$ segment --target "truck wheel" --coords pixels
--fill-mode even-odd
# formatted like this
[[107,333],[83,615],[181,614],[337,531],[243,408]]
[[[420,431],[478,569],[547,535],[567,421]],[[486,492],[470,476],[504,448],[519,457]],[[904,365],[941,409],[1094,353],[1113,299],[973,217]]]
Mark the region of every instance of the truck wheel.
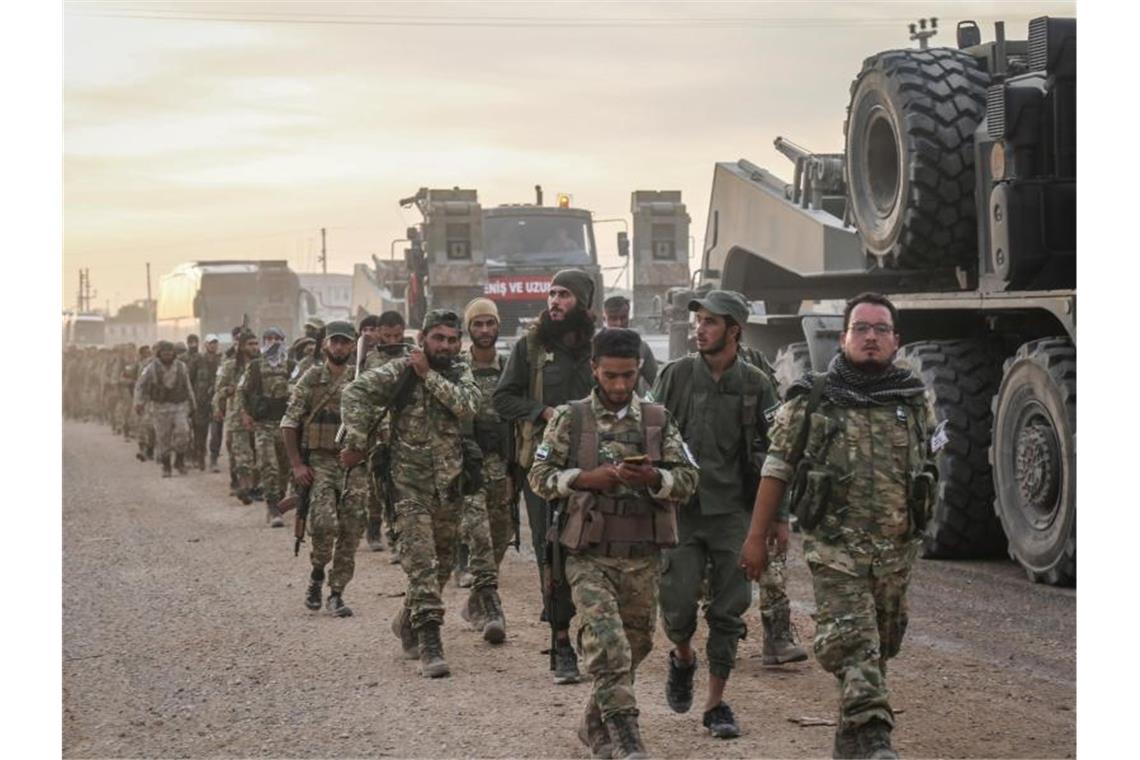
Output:
[[993,513],[993,480],[987,454],[990,447],[992,419],[990,404],[1000,381],[1000,357],[982,340],[951,340],[912,343],[902,348],[895,363],[911,369],[922,378],[927,387],[939,422],[945,421],[949,441],[936,456],[939,478],[936,501],[923,539],[922,552],[924,557],[974,557],[999,555],[1006,545],[1001,526]]
[[787,345],[778,350],[773,367],[778,393],[781,400],[785,399],[787,391],[795,381],[811,370],[811,364],[808,346],[806,342],[800,342]]
[[867,253],[876,257],[882,267],[903,269],[929,269],[972,265],[977,247],[974,175],[973,133],[984,115],[989,76],[970,55],[949,47],[924,50],[893,50],[867,58],[852,87],[845,128],[848,211]]
[[1076,479],[1075,456],[1076,418],[1076,348],[1067,337],[1053,337],[1025,343],[1006,363],[1000,389],[994,400],[994,439],[991,451],[996,496],[995,509],[1009,539],[1009,555],[1020,563],[1033,581],[1057,585],[1073,585],[1076,579]]

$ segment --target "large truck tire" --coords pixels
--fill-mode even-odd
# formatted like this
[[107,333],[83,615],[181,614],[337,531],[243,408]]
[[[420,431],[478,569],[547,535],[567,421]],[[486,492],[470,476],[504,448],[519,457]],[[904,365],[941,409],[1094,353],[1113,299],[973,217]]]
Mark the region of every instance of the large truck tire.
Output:
[[805,341],[791,344],[778,349],[773,366],[775,380],[777,384],[777,391],[780,399],[784,401],[788,390],[795,382],[811,369],[811,363],[808,345]]
[[1031,580],[1056,585],[1074,585],[1076,578],[1076,347],[1067,337],[1052,337],[1025,343],[1005,364],[1001,386],[993,403],[994,429],[991,456],[996,491],[995,510],[1008,536],[1010,556],[1022,565]]
[[977,246],[973,133],[984,115],[989,74],[969,55],[952,48],[933,48],[925,50],[893,50],[867,58],[852,87],[845,129],[848,211],[867,253],[876,257],[882,267],[921,270],[972,265]]
[[923,557],[954,558],[1000,556],[1006,544],[1001,525],[993,513],[994,486],[988,454],[990,448],[992,420],[991,403],[1000,381],[1000,355],[983,340],[920,341],[903,346],[895,363],[911,369],[924,380],[938,421],[946,423],[948,442],[936,456],[939,478],[936,501],[923,538],[922,553]]

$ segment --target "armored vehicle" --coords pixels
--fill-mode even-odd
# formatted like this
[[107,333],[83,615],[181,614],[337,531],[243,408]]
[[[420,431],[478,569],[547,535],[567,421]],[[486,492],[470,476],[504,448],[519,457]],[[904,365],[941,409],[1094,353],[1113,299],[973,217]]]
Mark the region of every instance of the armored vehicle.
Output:
[[814,154],[780,137],[775,147],[795,164],[791,183],[745,160],[715,166],[700,286],[739,289],[755,304],[745,339],[772,359],[782,390],[808,367],[823,371],[836,348],[844,299],[868,289],[887,293],[899,308],[900,362],[913,367],[926,381],[939,418],[947,423],[950,443],[938,454],[941,477],[934,517],[923,539],[926,557],[984,556],[1006,549],[1034,581],[1071,585],[1076,579],[1076,19],[1042,17],[1030,21],[1027,40],[1007,40],[1000,22],[993,41],[982,42],[980,28],[970,20],[957,24],[957,46],[893,50],[868,57],[851,87],[843,154]]

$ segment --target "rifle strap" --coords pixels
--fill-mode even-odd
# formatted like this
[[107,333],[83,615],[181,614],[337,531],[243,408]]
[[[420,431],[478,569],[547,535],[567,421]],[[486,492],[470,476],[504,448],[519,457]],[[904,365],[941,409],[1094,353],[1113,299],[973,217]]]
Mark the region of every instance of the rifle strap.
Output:
[[529,396],[538,403],[542,405],[544,392],[543,381],[543,370],[545,362],[545,352],[535,330],[530,330],[526,336],[526,345],[528,365],[530,371]]
[[810,430],[811,416],[819,407],[822,399],[823,392],[827,376],[825,372],[813,376],[812,386],[801,424],[787,462],[790,466],[795,467],[803,456]]

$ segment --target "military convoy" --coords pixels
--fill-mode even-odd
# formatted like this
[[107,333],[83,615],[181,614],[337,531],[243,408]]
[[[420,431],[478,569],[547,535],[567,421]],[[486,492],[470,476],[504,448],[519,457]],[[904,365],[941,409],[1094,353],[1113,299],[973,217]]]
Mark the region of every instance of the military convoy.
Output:
[[[982,43],[980,28],[970,20],[957,24],[957,47],[892,50],[868,57],[853,83],[844,131],[844,154],[815,154],[779,137],[775,147],[795,164],[790,184],[746,160],[715,165],[699,286],[739,289],[756,305],[745,339],[772,359],[782,389],[807,368],[825,369],[842,326],[842,300],[867,289],[888,293],[899,309],[900,361],[914,368],[928,384],[939,419],[946,421],[951,441],[939,454],[939,498],[922,547],[927,557],[985,556],[1007,549],[1034,581],[1071,585],[1076,579],[1076,19],[1042,17],[1030,21],[1027,40],[1007,40],[1000,22],[993,41]],[[673,304],[685,301],[685,291],[672,292]]]

